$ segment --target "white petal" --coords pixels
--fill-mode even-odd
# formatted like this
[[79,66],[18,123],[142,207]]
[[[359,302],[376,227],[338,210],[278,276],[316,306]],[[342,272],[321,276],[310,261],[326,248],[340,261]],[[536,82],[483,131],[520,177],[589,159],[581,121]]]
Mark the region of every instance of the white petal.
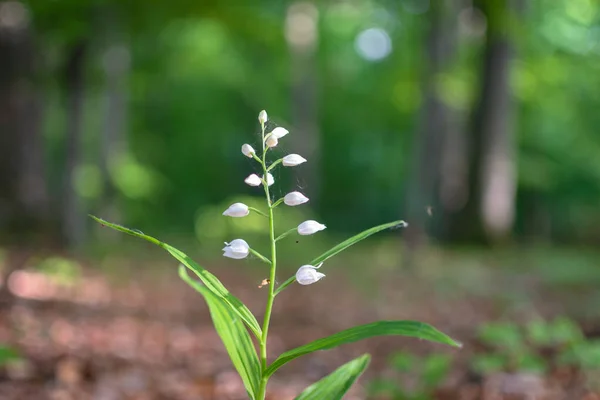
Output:
[[255,154],[255,151],[252,146],[248,144],[244,144],[242,147],[242,153],[246,156],[250,158],[252,158],[253,154]]
[[248,253],[240,253],[236,252],[229,248],[226,248],[224,251],[223,256],[234,259],[242,259],[247,257]]
[[237,217],[244,217],[248,215],[249,211],[248,206],[242,203],[234,203],[226,210],[223,213],[224,216]]
[[230,258],[237,259],[242,259],[248,256],[249,252],[249,246],[245,240],[241,239],[236,239],[231,242],[227,244],[223,249],[223,256]]
[[301,193],[296,191],[287,194],[284,198],[284,203],[289,206],[296,206],[305,203],[309,201],[309,199]]
[[[271,173],[267,173],[267,177],[266,182],[267,180],[267,185],[269,186],[273,185],[275,181],[273,175]],[[264,180],[264,175],[263,178]]]
[[323,264],[321,263],[320,265],[315,267],[310,265],[305,265],[299,268],[296,274],[296,280],[299,284],[304,285],[309,285],[314,283],[325,277],[325,274],[318,272],[317,269]]
[[266,139],[266,145],[271,148],[277,146],[278,142],[278,138],[272,135]]
[[297,154],[292,154],[285,156],[282,160],[282,164],[285,166],[296,166],[303,163],[307,161],[306,159],[305,159],[301,156]]
[[262,110],[259,114],[258,119],[261,124],[262,124],[266,123],[268,119],[267,112],[264,110]]
[[245,183],[251,186],[260,186],[262,183],[262,181],[260,177],[255,174],[250,174],[244,181]]
[[279,139],[287,135],[289,132],[288,130],[282,127],[277,127],[269,134],[278,139]]
[[248,243],[244,240],[242,239],[236,239],[231,242],[227,245],[235,251],[248,251],[249,247]]
[[299,225],[297,229],[298,233],[301,235],[310,235],[322,230],[326,229],[326,226],[317,222],[318,221],[311,220],[307,220]]

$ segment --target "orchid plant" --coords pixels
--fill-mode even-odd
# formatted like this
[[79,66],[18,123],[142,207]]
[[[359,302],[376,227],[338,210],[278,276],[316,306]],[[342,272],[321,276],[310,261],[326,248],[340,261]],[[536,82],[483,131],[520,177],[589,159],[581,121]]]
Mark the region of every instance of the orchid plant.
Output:
[[[298,206],[310,201],[305,195],[293,190],[280,199],[273,198],[270,188],[275,182],[271,171],[278,166],[294,167],[306,162],[305,158],[297,154],[291,154],[271,162],[268,158],[271,149],[290,132],[286,129],[278,126],[267,132],[268,120],[267,112],[262,110],[258,117],[261,129],[261,151],[259,155],[250,144],[244,144],[241,149],[243,155],[255,161],[262,171],[262,177],[252,173],[243,182],[254,187],[263,186],[266,202],[265,210],[261,210],[239,203],[233,204],[222,213],[226,217],[242,218],[254,212],[268,218],[269,224],[268,232],[270,247],[268,256],[262,254],[242,239],[235,239],[224,245],[223,256],[233,259],[244,259],[251,254],[269,266],[269,278],[263,282],[268,286],[266,305],[261,326],[255,316],[239,299],[232,295],[216,277],[179,250],[155,238],[134,230],[93,217],[100,224],[149,241],[163,248],[180,262],[179,275],[185,282],[202,295],[207,303],[215,327],[245,387],[248,397],[253,400],[265,400],[269,378],[283,365],[301,356],[320,350],[330,349],[348,343],[375,336],[388,335],[409,336],[460,347],[456,341],[427,324],[415,321],[380,321],[350,328],[330,336],[316,340],[300,347],[286,351],[270,363],[267,356],[268,336],[274,302],[278,294],[295,282],[301,285],[316,284],[326,275],[319,270],[327,260],[356,243],[378,232],[393,228],[407,226],[404,221],[399,220],[374,227],[345,240],[298,269],[295,275],[277,286],[277,243],[292,234],[311,235],[326,229],[325,224],[312,220],[305,221],[295,227],[277,235],[275,220],[276,209],[281,206]],[[341,399],[350,387],[366,368],[371,358],[366,354],[345,364],[298,395],[296,399],[332,400]],[[193,279],[188,273],[189,269],[199,280]]]

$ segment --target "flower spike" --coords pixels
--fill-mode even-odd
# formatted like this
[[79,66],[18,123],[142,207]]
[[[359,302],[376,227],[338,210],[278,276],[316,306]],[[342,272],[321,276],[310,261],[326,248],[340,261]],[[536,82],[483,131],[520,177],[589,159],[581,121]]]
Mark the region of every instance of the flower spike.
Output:
[[263,124],[267,122],[268,118],[267,113],[265,110],[262,110],[259,114],[258,119],[259,123]]
[[242,259],[247,257],[249,253],[250,249],[248,243],[242,239],[236,239],[229,243],[225,243],[226,246],[222,249],[224,253],[223,252],[223,256],[234,259]]
[[235,203],[230,206],[223,213],[224,216],[237,217],[244,217],[248,215],[249,214],[249,210],[248,206],[242,203]]
[[[275,181],[273,175],[271,173],[267,173],[267,177],[266,181],[268,186],[269,186],[273,185]],[[264,180],[264,175],[263,178]]]
[[311,235],[315,233],[323,230],[327,227],[323,224],[318,223],[317,221],[311,220],[307,220],[299,225],[297,228],[298,234],[303,235]]
[[265,141],[266,145],[270,148],[277,146],[278,142],[278,138],[272,135],[269,135]]
[[248,144],[244,144],[241,150],[243,154],[247,157],[252,158],[255,153],[256,155],[256,153],[252,146]]
[[306,159],[305,159],[301,156],[297,154],[292,154],[285,156],[282,160],[282,164],[287,167],[296,166],[303,163],[307,161]]
[[304,265],[299,268],[296,274],[296,281],[301,285],[309,285],[314,283],[325,277],[325,274],[318,272],[317,269],[321,267],[323,263],[316,266],[308,265]]
[[269,135],[274,137],[278,139],[280,139],[287,135],[289,132],[288,130],[282,127],[275,127],[272,132],[269,133]]
[[296,206],[302,204],[303,204],[309,201],[309,199],[301,193],[297,191],[287,193],[284,198],[284,203],[289,206]]
[[260,186],[262,183],[262,179],[258,176],[255,174],[251,174],[243,181],[250,186],[255,186],[253,187]]

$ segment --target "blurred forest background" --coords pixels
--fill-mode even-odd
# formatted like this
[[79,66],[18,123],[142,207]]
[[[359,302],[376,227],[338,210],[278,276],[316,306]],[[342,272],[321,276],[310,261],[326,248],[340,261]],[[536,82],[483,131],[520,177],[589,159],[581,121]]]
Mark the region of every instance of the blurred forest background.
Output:
[[[94,261],[94,257],[128,247],[133,242],[101,230],[87,215],[94,214],[166,239],[177,238],[207,259],[219,257],[217,244],[238,235],[255,235],[261,227],[223,219],[220,213],[233,201],[261,204],[261,198],[242,182],[254,166],[239,152],[242,143],[259,144],[257,113],[266,108],[272,123],[291,130],[277,149],[281,154],[298,153],[310,161],[296,170],[276,173],[276,195],[298,187],[312,200],[307,208],[283,212],[283,222],[314,217],[328,226],[325,242],[401,217],[411,225],[404,233],[394,232],[360,250],[365,264],[387,264],[386,274],[401,274],[404,267],[451,269],[457,293],[475,289],[504,296],[510,291],[522,311],[523,303],[539,301],[550,315],[565,313],[580,320],[584,332],[599,324],[600,295],[592,288],[600,282],[600,132],[600,3],[596,0],[368,0],[282,1],[0,0],[0,233],[5,279],[14,270],[35,266],[37,253],[71,255],[90,261],[92,271],[111,263]],[[548,293],[565,295],[551,304],[531,282],[541,276]],[[506,302],[478,322],[504,316]],[[493,280],[506,270],[510,278]],[[420,262],[409,255],[425,253]],[[325,246],[315,240],[306,245]]]
[[227,2],[174,0],[168,2],[39,0],[1,2],[1,203],[0,228],[5,240],[42,233],[71,247],[86,242],[91,223],[86,214],[95,213],[143,228],[191,235],[201,210],[245,189],[238,179],[249,165],[239,154],[240,144],[257,138],[256,113],[266,107],[273,121],[293,131],[288,147],[310,159],[299,178],[319,215],[326,216],[331,230],[352,231],[400,216],[442,242],[538,241],[578,244],[600,240],[600,142],[599,127],[600,47],[599,4],[592,0],[481,1],[403,0],[394,1],[264,2],[231,5]]

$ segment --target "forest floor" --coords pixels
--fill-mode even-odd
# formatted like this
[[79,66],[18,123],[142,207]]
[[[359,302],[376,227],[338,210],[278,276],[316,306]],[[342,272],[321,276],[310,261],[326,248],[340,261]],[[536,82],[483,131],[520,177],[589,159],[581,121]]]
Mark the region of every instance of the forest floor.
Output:
[[[419,381],[419,374],[393,372],[389,356],[398,352],[410,353],[424,359],[433,354],[447,354],[452,364],[440,383],[395,399],[493,400],[498,399],[600,399],[591,388],[600,383],[581,369],[556,367],[549,358],[546,374],[535,374],[509,370],[483,375],[473,370],[472,356],[483,349],[477,338],[478,328],[489,321],[510,321],[518,325],[535,318],[567,316],[575,320],[589,337],[600,334],[600,292],[600,272],[594,262],[600,258],[580,250],[514,249],[503,253],[431,248],[416,257],[412,269],[399,269],[398,242],[382,240],[362,247],[326,267],[327,277],[313,286],[292,285],[276,300],[270,333],[270,356],[355,325],[382,319],[406,319],[427,322],[465,344],[461,350],[408,338],[388,337],[371,339],[300,358],[282,368],[271,380],[268,393],[271,400],[293,399],[301,390],[345,362],[367,352],[373,355],[372,363],[346,399],[393,399],[372,394],[368,383],[385,376],[401,388],[415,387]],[[60,258],[33,259],[25,269],[12,274],[9,285],[15,297],[11,306],[0,313],[0,344],[16,350],[20,357],[0,367],[0,400],[44,399],[71,400],[245,399],[245,392],[214,330],[204,300],[178,279],[175,267],[168,255],[142,247],[142,259],[128,255],[72,260]],[[258,288],[265,272],[250,262],[223,262],[210,270],[260,318],[267,288]],[[284,267],[278,279],[284,280],[294,271]]]

